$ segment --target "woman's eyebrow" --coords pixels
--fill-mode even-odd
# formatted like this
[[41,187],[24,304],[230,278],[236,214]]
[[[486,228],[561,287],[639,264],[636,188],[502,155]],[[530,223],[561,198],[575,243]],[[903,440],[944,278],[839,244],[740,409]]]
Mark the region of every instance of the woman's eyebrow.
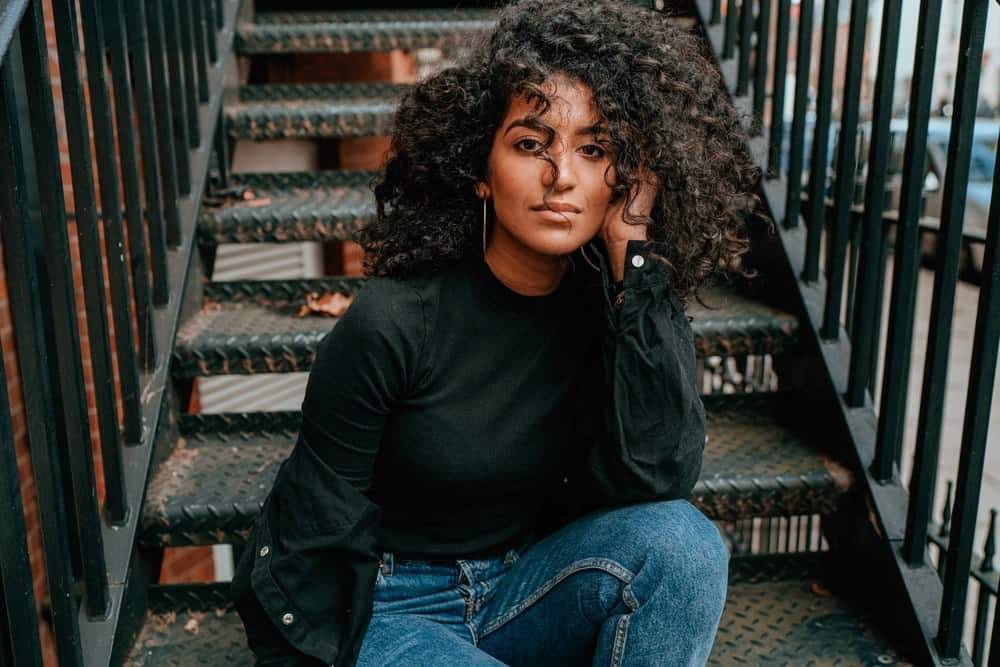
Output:
[[[523,127],[543,131],[548,130],[548,126],[529,118],[526,117],[513,120],[504,131],[504,136],[517,127]],[[591,125],[577,128],[574,133],[574,136],[593,135],[595,136],[606,133],[602,123],[598,122]]]
[[517,127],[524,127],[535,130],[544,131],[549,127],[541,123],[537,120],[525,117],[522,118],[516,119],[509,124],[504,133],[504,137],[513,129]]
[[605,128],[601,122],[599,122],[592,125],[578,128],[575,132],[575,136],[589,135],[593,135],[595,136],[607,133]]

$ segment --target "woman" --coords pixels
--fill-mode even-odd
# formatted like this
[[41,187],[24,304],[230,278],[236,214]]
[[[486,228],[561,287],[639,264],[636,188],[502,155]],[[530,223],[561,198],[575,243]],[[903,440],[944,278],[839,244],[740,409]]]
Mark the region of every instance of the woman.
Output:
[[701,470],[706,414],[697,390],[692,332],[681,302],[721,266],[735,271],[748,246],[745,221],[759,174],[750,161],[738,119],[697,39],[670,27],[661,15],[623,2],[580,3],[526,0],[503,9],[495,32],[466,61],[418,84],[401,102],[386,168],[377,187],[378,217],[360,236],[370,280],[320,346],[304,398],[300,439],[279,473],[234,576],[233,594],[259,665],[700,665],[706,663],[724,604],[729,554],[715,526],[686,500]]

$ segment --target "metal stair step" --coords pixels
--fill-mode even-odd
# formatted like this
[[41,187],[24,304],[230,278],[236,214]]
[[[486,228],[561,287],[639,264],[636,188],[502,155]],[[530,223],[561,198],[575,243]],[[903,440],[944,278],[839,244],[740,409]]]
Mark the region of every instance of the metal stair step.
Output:
[[[833,554],[821,553],[739,557],[731,559],[726,604],[708,665],[726,666],[736,664],[759,665],[831,665],[854,666],[911,664],[877,624],[877,615],[866,605],[855,585],[835,567]],[[245,631],[230,599],[227,582],[206,584],[158,585],[150,587],[149,606],[142,629],[125,663],[130,667],[168,667],[206,664],[252,667],[253,657],[246,645]]]
[[227,91],[224,101],[224,110],[228,134],[235,139],[286,139],[331,138],[387,135],[391,133],[394,115],[399,98],[412,85],[403,83],[365,83],[306,84],[276,84],[248,85]]
[[231,177],[231,191],[242,195],[203,201],[198,226],[199,243],[210,245],[222,243],[268,243],[351,240],[356,231],[373,220],[376,212],[374,194],[369,186],[377,175],[376,171],[344,170],[336,171],[236,174]]
[[244,55],[302,53],[341,53],[386,51],[398,49],[409,50],[421,48],[454,48],[466,45],[474,38],[492,29],[495,24],[495,11],[487,9],[396,9],[392,10],[351,10],[312,12],[295,11],[258,13],[253,21],[239,25],[234,46],[237,52]]
[[[833,513],[854,482],[850,470],[830,456],[829,443],[816,441],[815,425],[789,392],[705,396],[708,441],[700,478],[690,500],[711,519],[728,520],[752,517]],[[181,440],[151,478],[143,510],[141,541],[149,546],[171,546],[243,543],[273,483],[279,464],[288,456],[297,436],[300,412],[264,413],[217,415],[185,415],[181,421]]]
[[[336,324],[337,318],[322,316],[295,317],[309,293],[343,292],[351,295],[365,282],[365,277],[265,281],[242,281],[211,283],[206,287],[204,307],[180,327],[173,354],[172,371],[175,377],[308,371],[320,341]],[[717,310],[708,310],[693,301],[686,312],[692,319],[696,352],[701,357],[713,355],[779,354],[795,345],[798,334],[798,322],[795,316],[725,286],[703,290],[703,300]]]

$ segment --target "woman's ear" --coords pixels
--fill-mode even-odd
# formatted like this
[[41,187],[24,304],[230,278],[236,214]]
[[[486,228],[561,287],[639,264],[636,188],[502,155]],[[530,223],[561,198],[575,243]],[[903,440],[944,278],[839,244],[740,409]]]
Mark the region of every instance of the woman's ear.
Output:
[[478,182],[476,185],[476,194],[478,198],[483,199],[489,199],[491,195],[489,186],[482,182]]

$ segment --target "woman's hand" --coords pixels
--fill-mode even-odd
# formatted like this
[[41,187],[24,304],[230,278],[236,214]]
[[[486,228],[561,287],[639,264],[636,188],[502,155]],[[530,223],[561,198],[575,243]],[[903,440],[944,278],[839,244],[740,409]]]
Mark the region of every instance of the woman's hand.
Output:
[[[631,225],[625,222],[624,218],[626,197],[622,197],[618,202],[609,207],[599,234],[608,247],[614,244],[623,244],[630,240],[645,240],[647,236],[645,225]],[[631,207],[632,214],[640,216],[649,216],[656,196],[659,190],[659,181],[654,172],[644,168],[639,171],[640,181],[632,187],[631,192],[633,199]]]
[[[610,206],[598,235],[603,241],[609,257],[614,280],[619,281],[623,279],[625,254],[629,240],[644,240],[648,238],[646,225],[638,224],[628,224],[624,219],[626,197],[622,197],[618,202]],[[630,208],[632,215],[649,216],[659,189],[659,180],[653,172],[645,168],[639,171],[640,181],[631,188],[633,200]]]

